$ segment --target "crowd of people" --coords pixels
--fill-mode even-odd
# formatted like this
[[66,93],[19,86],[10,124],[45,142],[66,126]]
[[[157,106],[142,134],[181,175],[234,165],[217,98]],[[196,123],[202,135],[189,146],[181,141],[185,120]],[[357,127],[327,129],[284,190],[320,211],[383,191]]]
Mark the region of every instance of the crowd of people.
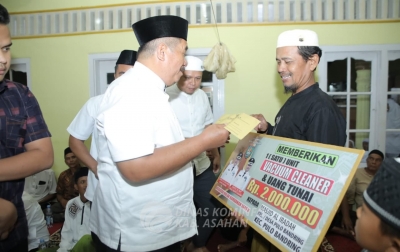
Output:
[[[51,169],[54,157],[50,134],[36,99],[27,87],[4,78],[11,61],[11,37],[8,27],[9,15],[5,7],[0,5],[0,201],[0,252],[37,251],[39,239],[48,240],[49,236],[42,212],[50,205],[55,222],[63,222],[59,251],[73,251],[78,247],[84,251],[136,251],[177,252],[183,249],[189,252],[208,252],[206,245],[214,228],[206,223],[233,218],[218,214],[223,207],[209,193],[221,168],[218,148],[227,142],[230,134],[223,125],[215,124],[207,96],[200,88],[204,68],[201,59],[185,55],[187,50],[188,20],[175,16],[157,16],[144,19],[132,25],[139,47],[137,51],[123,50],[115,66],[115,79],[103,95],[91,98],[82,108],[68,127],[70,146],[64,150],[64,158],[68,169],[62,172],[57,181]],[[276,54],[277,69],[286,92],[291,94],[276,116],[274,126],[261,114],[252,115],[260,121],[256,129],[258,133],[340,146],[344,146],[346,141],[346,121],[334,101],[321,89],[313,76],[322,55],[317,34],[309,30],[290,30],[280,34],[277,41]],[[366,168],[358,170],[351,183],[338,216],[339,220],[331,225],[331,230],[352,235],[361,246],[372,251],[400,251],[400,189],[397,182],[400,177],[400,164],[393,158],[386,158],[378,149],[368,153]],[[218,246],[219,251],[226,251],[249,241],[251,235],[251,251],[280,251],[273,244],[249,227],[239,227],[232,243]],[[255,160],[251,158],[245,169],[238,171],[237,164],[242,156],[238,157],[228,166],[221,178],[239,190],[243,190],[243,184],[250,178],[248,173]],[[84,142],[92,136],[91,148],[87,149]]]

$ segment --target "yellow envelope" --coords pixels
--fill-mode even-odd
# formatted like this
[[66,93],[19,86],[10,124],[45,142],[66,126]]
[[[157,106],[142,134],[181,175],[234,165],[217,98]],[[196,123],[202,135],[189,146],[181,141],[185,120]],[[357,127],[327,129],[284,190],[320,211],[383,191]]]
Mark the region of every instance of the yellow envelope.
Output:
[[240,113],[242,114],[227,114],[222,116],[215,124],[225,124],[225,129],[226,129],[232,134],[237,137],[237,138],[242,139],[257,126],[260,122],[259,120],[251,116],[244,113]]

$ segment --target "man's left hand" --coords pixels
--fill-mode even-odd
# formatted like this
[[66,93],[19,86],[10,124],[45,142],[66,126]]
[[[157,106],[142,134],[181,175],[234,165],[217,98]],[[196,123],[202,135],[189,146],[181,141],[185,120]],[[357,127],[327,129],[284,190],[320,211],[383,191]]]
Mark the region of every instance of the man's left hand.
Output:
[[219,173],[220,169],[220,155],[214,155],[213,162],[213,170],[214,174],[215,174]]

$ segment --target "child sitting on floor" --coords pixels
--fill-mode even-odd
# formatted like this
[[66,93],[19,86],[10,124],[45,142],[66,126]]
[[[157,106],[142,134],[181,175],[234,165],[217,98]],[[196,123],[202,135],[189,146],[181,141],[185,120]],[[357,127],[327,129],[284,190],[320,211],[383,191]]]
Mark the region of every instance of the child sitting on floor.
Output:
[[87,182],[88,168],[84,167],[77,170],[74,175],[74,179],[75,183],[74,185],[75,189],[79,192],[79,196],[76,197],[68,201],[65,212],[65,220],[64,225],[62,229],[61,236],[61,240],[60,247],[56,252],[66,252],[72,250],[77,242],[85,235],[90,234],[89,224],[90,216],[90,206],[91,202],[87,200],[84,196],[87,186]]
[[386,158],[381,167],[374,177],[370,184],[363,194],[364,199],[364,203],[361,207],[357,209],[357,215],[358,219],[356,223],[355,230],[356,240],[360,246],[366,249],[362,251],[385,252],[400,252],[400,183],[400,163],[392,158]]

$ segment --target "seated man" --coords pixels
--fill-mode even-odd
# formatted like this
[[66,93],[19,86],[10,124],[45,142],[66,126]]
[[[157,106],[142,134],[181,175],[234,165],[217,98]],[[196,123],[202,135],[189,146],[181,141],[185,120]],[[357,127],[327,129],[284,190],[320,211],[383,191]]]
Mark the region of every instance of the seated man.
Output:
[[42,209],[46,207],[47,204],[53,201],[56,197],[56,188],[57,184],[54,172],[52,169],[45,170],[25,178],[24,192],[26,192],[35,200],[41,205]]
[[[386,128],[389,129],[400,129],[400,105],[394,100],[390,98],[387,101],[387,117]],[[386,135],[386,157],[393,157],[393,158],[398,156],[400,152],[400,133],[395,131],[391,131],[393,132],[387,132]]]
[[64,219],[64,214],[66,207],[68,201],[74,197],[78,196],[78,193],[74,187],[74,173],[80,169],[80,164],[79,160],[69,147],[64,150],[64,158],[67,165],[68,169],[62,172],[59,177],[56,190],[58,203],[52,205],[53,217],[54,222],[62,222]]
[[37,251],[39,245],[39,241],[42,239],[47,242],[49,241],[49,232],[47,228],[45,218],[44,220],[44,215],[40,206],[36,200],[31,195],[24,191],[22,197],[27,218],[29,232],[28,237],[28,249],[30,252]]
[[384,158],[384,154],[380,151],[375,149],[370,152],[366,161],[367,163],[367,167],[357,170],[348,189],[346,194],[348,199],[349,204],[354,212],[358,208],[363,204],[363,198],[362,194],[366,189],[379,169],[382,163]]
[[[347,232],[339,227],[344,227],[345,223],[353,228],[356,220],[356,209],[362,206],[363,202],[363,194],[364,192],[371,182],[374,176],[378,171],[382,163],[384,158],[384,154],[380,151],[375,149],[370,152],[366,161],[368,166],[357,170],[354,176],[346,193],[345,199],[347,199],[349,205],[349,209],[345,214],[344,211],[338,213],[335,219],[335,226],[331,231],[353,238],[353,234]],[[343,216],[340,216],[342,212]]]
[[66,252],[72,250],[76,243],[85,235],[90,234],[89,224],[91,208],[91,202],[86,199],[84,195],[87,187],[88,168],[84,167],[77,170],[74,175],[74,179],[75,183],[74,185],[75,189],[79,192],[79,196],[76,197],[68,201],[66,208],[65,215],[65,220],[64,225],[62,229],[61,235],[61,239],[60,248],[56,251],[61,252]]

